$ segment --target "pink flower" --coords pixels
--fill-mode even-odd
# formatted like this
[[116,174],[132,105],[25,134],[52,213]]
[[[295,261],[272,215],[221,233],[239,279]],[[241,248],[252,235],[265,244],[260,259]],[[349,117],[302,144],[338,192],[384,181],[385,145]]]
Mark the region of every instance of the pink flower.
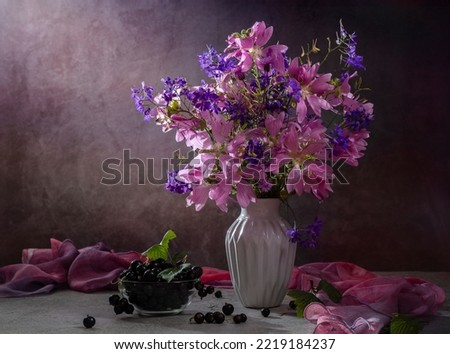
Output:
[[279,114],[275,116],[268,114],[265,120],[265,126],[267,130],[272,137],[276,136],[279,132],[283,124],[286,115],[284,112],[280,112]]
[[361,131],[355,133],[348,130],[344,128],[344,132],[347,136],[348,142],[348,147],[345,149],[340,149],[337,154],[334,150],[334,156],[345,159],[345,163],[352,166],[358,166],[358,159],[365,155],[363,153],[366,149],[367,144],[366,140],[369,136],[369,132],[363,128]]
[[332,75],[331,73],[319,75],[318,72],[320,64],[318,63],[312,65],[304,64],[299,67],[298,58],[296,58],[291,61],[288,71],[290,76],[299,82],[302,89],[301,90],[302,99],[297,104],[298,119],[300,123],[306,116],[309,110],[313,112],[316,116],[321,117],[321,109],[328,110],[332,109],[331,104],[323,97],[329,92],[333,90],[334,86],[328,83],[330,80]]
[[266,28],[265,22],[257,22],[252,26],[249,36],[241,38],[240,36],[233,35],[228,38],[228,46],[225,51],[231,51],[226,58],[235,57],[239,60],[237,67],[238,70],[245,73],[251,69],[254,62],[260,70],[264,71],[266,65],[272,65],[278,72],[285,73],[284,56],[288,48],[287,46],[278,44],[263,48],[264,45],[268,42],[272,35],[273,31],[273,27]]
[[247,208],[250,203],[251,202],[256,203],[256,196],[252,186],[246,182],[242,181],[236,185],[236,190],[237,192],[236,197],[239,204],[242,208]]
[[233,121],[227,121],[223,115],[214,113],[211,113],[208,119],[208,123],[210,124],[213,136],[216,142],[220,143],[224,143],[229,136],[233,127]]
[[221,182],[217,184],[212,186],[209,193],[209,198],[215,201],[216,204],[222,211],[227,212],[228,210],[228,201],[230,197],[229,196],[231,192],[232,188],[232,184],[227,184],[225,178],[223,178]]
[[322,200],[328,197],[329,193],[332,189],[330,183],[332,176],[331,167],[323,163],[316,164],[315,161],[307,164],[302,168],[297,164],[293,167],[288,176],[286,184],[287,190],[290,193],[294,192],[299,196],[304,192],[313,194],[317,199]]
[[195,211],[199,211],[203,208],[206,203],[208,199],[209,193],[209,188],[206,186],[202,185],[198,185],[198,186],[193,187],[193,189],[187,198],[186,197],[187,206],[195,205]]

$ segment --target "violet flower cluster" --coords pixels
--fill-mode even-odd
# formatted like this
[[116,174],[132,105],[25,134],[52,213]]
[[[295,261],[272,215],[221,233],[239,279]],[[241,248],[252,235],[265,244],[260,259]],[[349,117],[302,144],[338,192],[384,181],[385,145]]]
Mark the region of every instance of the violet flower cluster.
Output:
[[[356,53],[356,36],[347,32],[341,24],[336,41],[328,40],[328,48],[321,62],[316,58],[320,51],[315,40],[305,48],[300,56],[291,59],[287,54],[287,46],[280,44],[268,45],[274,30],[263,22],[256,22],[251,28],[228,36],[226,47],[222,53],[210,46],[199,57],[200,65],[211,81],[195,86],[189,85],[183,77],[164,78],[162,91],[156,94],[153,88],[142,82],[142,87],[131,89],[137,110],[143,114],[144,118],[161,126],[164,132],[176,130],[176,141],[183,142],[196,151],[196,158],[178,171],[170,172],[166,189],[186,195],[187,205],[194,205],[197,211],[201,209],[210,198],[221,210],[226,211],[231,200],[235,200],[244,208],[261,197],[286,197],[290,194],[310,194],[319,200],[327,198],[332,190],[333,162],[339,159],[352,166],[357,166],[366,148],[370,124],[373,119],[373,105],[361,96],[359,69],[364,69],[363,58]],[[310,230],[302,229],[291,235],[291,239],[304,239],[305,234],[318,234],[319,228],[316,222]],[[337,65],[333,72],[321,72],[323,60],[330,60],[334,57]]]

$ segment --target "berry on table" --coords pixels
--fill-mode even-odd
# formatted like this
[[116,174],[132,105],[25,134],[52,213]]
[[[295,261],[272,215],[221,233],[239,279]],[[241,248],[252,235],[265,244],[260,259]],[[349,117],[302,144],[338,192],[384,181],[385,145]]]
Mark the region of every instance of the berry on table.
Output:
[[268,317],[270,314],[270,309],[268,308],[264,308],[261,310],[261,314],[265,317]]
[[295,302],[295,300],[291,300],[289,303],[289,307],[294,310],[295,310],[297,306]]
[[117,304],[117,305],[114,306],[114,311],[116,315],[122,314],[124,311],[124,310],[121,306]]
[[207,312],[204,317],[205,322],[209,323],[213,323],[214,321],[214,314],[211,312]]
[[247,317],[246,314],[242,313],[240,315],[240,319],[241,323],[243,323],[247,321]]
[[214,288],[213,286],[207,286],[206,290],[208,294],[213,294],[215,289]]
[[201,298],[206,297],[208,293],[207,293],[206,289],[202,288],[203,289],[198,290],[198,294],[200,297]]
[[226,315],[230,315],[232,314],[234,310],[234,306],[232,304],[226,303],[225,304],[222,308],[222,312]]
[[133,314],[134,310],[134,306],[131,304],[127,304],[129,305],[125,308],[124,312],[127,314]]
[[238,314],[233,316],[233,321],[237,324],[241,323],[242,322],[243,322],[241,317],[242,316]]
[[109,304],[113,306],[117,304],[118,304],[119,300],[120,300],[120,296],[116,294],[109,296]]
[[224,322],[225,320],[225,315],[222,313],[217,311],[213,313],[214,321],[218,324],[220,324]]
[[83,325],[87,328],[91,328],[95,325],[96,321],[94,317],[87,315],[83,320]]
[[222,292],[219,290],[218,289],[215,293],[215,297],[218,298],[222,298]]
[[198,324],[200,324],[204,322],[204,319],[205,317],[203,313],[202,313],[199,312],[194,315],[194,321]]

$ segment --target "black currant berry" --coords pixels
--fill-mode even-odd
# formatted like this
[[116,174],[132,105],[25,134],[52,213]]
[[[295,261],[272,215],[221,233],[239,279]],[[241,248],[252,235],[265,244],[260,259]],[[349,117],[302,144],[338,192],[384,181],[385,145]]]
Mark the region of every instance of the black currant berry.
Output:
[[120,296],[116,294],[109,296],[109,304],[113,306],[114,306],[119,302],[120,298]]
[[205,322],[209,323],[213,323],[214,321],[214,314],[211,312],[207,312],[204,317]]
[[139,260],[135,260],[130,263],[130,267],[129,268],[134,272],[136,272],[136,270],[138,267],[143,265],[143,263]]
[[204,322],[205,315],[204,317],[203,313],[201,313],[199,312],[194,315],[194,319],[197,324],[200,324]]
[[197,266],[193,266],[191,270],[192,273],[194,277],[194,279],[200,278],[203,273],[203,269],[201,267]]
[[232,314],[234,310],[234,306],[232,304],[226,303],[222,308],[222,312],[226,315],[230,315]]
[[128,304],[128,305],[124,311],[127,314],[133,314],[134,310],[134,306],[132,304]]
[[127,299],[125,298],[121,298],[117,304],[119,306],[123,309],[123,311],[126,309],[129,303]]
[[270,309],[268,308],[264,308],[261,310],[261,314],[265,317],[268,317],[270,314]]
[[195,288],[196,290],[200,290],[204,288],[204,284],[200,281],[199,281],[195,283]]
[[208,293],[207,293],[206,289],[202,288],[203,289],[198,290],[198,294],[200,297],[201,298],[206,297]]
[[297,306],[295,302],[295,300],[291,300],[289,303],[289,307],[294,310],[295,310]]
[[94,317],[87,315],[83,320],[83,325],[87,328],[91,328],[95,325],[96,321]]
[[206,290],[208,294],[213,294],[215,289],[214,288],[213,286],[207,286]]
[[214,311],[213,318],[214,316],[214,321],[219,324],[223,323],[225,319],[225,315],[223,313],[216,311],[215,313]]
[[156,282],[157,280],[157,274],[152,270],[154,269],[148,269],[143,273],[142,278],[142,280],[146,282]]
[[215,293],[215,297],[218,298],[222,298],[222,292],[219,290],[218,289]]
[[124,309],[118,304],[114,306],[114,311],[116,315],[122,314],[124,311]]
[[241,323],[243,323],[247,321],[247,317],[246,314],[242,313],[241,315],[240,313]]
[[243,322],[241,318],[241,315],[237,314],[239,315],[234,315],[233,317],[233,321],[237,324],[241,323],[242,322]]

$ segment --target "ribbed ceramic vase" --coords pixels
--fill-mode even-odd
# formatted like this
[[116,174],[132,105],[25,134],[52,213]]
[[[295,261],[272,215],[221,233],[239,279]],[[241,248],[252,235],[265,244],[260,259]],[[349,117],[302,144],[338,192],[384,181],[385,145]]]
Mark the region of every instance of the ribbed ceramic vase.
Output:
[[286,233],[290,226],[281,216],[279,211],[280,199],[258,199],[256,203],[252,203],[246,208],[242,208],[239,216],[230,227],[227,232],[225,242],[228,264],[234,288],[243,306],[254,308],[275,307],[280,305],[287,292],[288,285],[295,259],[296,249],[296,244],[289,241]]

